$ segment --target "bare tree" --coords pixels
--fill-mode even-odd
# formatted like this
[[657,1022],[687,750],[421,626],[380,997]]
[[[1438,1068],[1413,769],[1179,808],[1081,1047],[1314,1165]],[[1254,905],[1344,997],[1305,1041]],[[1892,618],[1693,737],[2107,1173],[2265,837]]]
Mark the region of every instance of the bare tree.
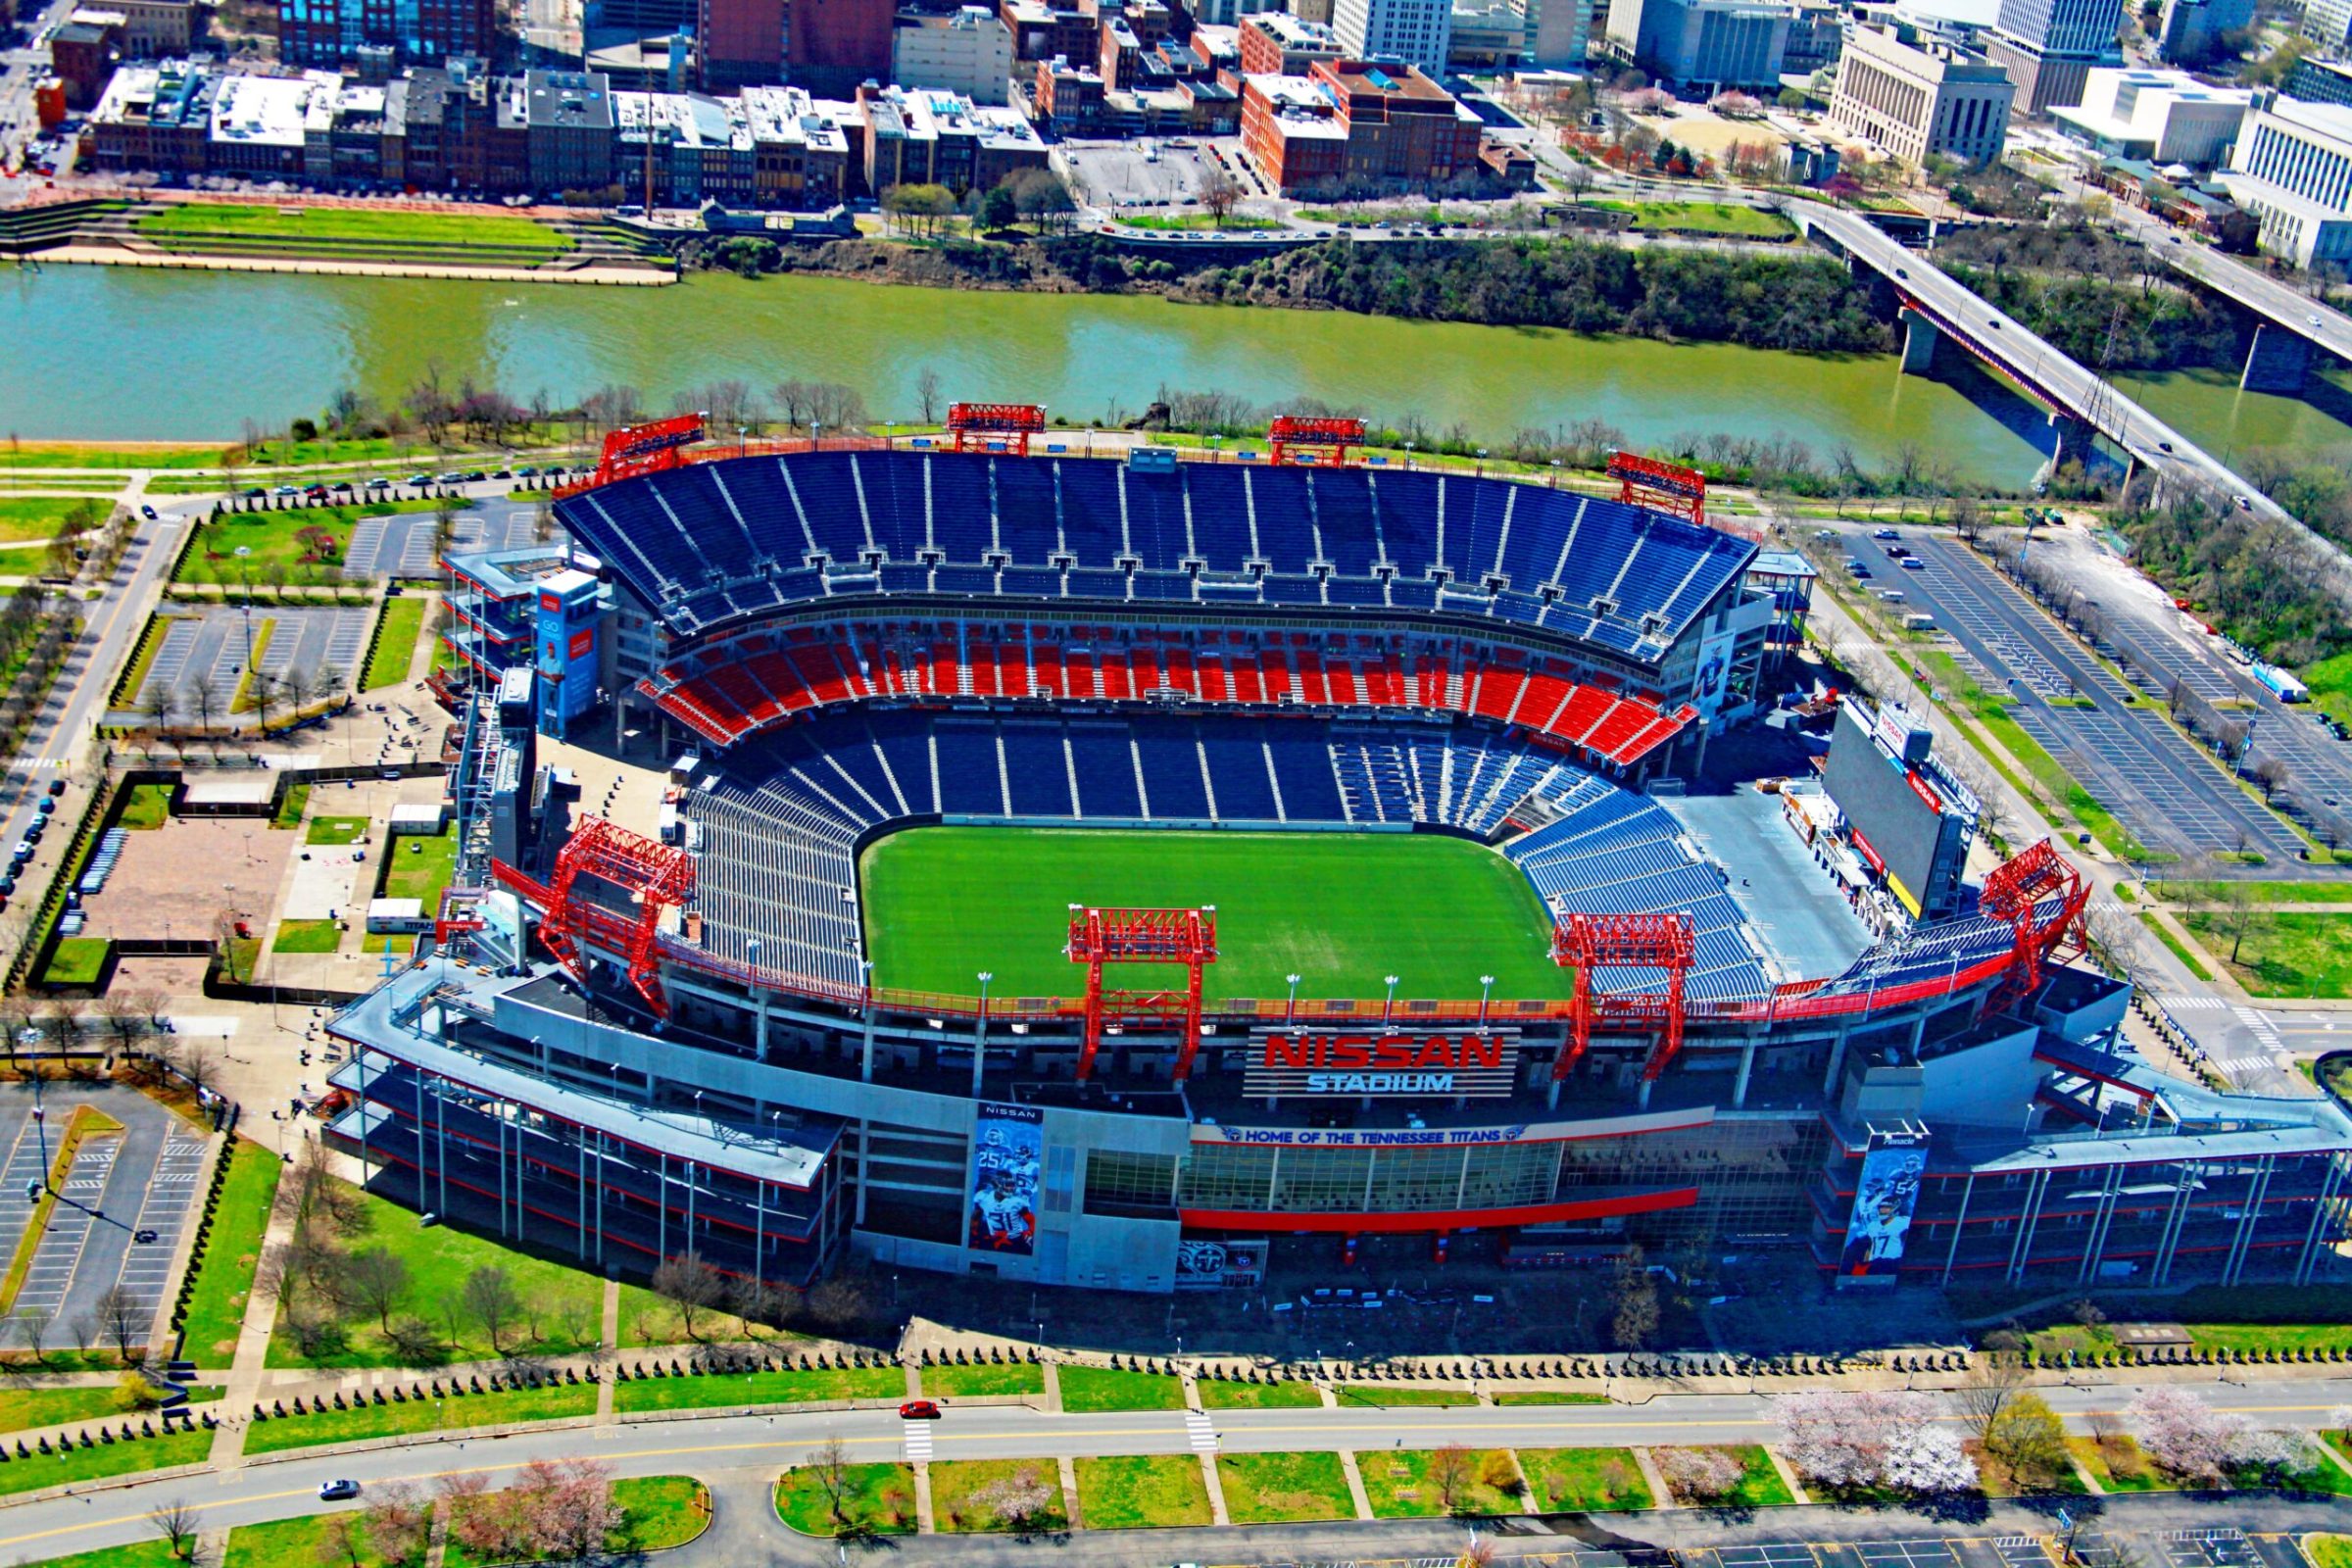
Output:
[[1621,1349],[1637,1349],[1647,1344],[1658,1328],[1659,1310],[1655,1283],[1649,1274],[1642,1250],[1636,1244],[1618,1256],[1611,1276],[1612,1340]]
[[183,1496],[162,1502],[149,1516],[153,1528],[167,1543],[171,1555],[184,1562],[195,1563],[200,1530],[200,1510]]
[[1973,1359],[1953,1397],[1980,1442],[1984,1440],[2028,1381],[2028,1372],[2021,1354],[2010,1348],[1984,1350]]
[[828,1435],[822,1445],[809,1451],[805,1465],[827,1499],[830,1513],[838,1534],[848,1529],[849,1521],[846,1512],[849,1494],[849,1460],[845,1441],[838,1435]]
[[1427,1473],[1437,1490],[1442,1505],[1450,1513],[1461,1500],[1474,1473],[1473,1455],[1466,1446],[1456,1444],[1446,1444],[1433,1451]]
[[391,1332],[391,1315],[409,1287],[410,1273],[405,1261],[388,1250],[378,1248],[357,1252],[348,1259],[343,1274],[354,1303],[378,1319],[379,1327],[389,1336]]
[[28,1305],[19,1308],[14,1317],[24,1341],[32,1353],[36,1364],[45,1361],[45,1342],[53,1327],[56,1315],[49,1307],[35,1305]]
[[1222,167],[1211,164],[1205,168],[1198,189],[1198,201],[1217,224],[1223,225],[1245,193],[1240,183]]
[[494,1353],[505,1354],[504,1337],[518,1310],[519,1305],[513,1283],[503,1268],[485,1265],[472,1271],[466,1279],[463,1292],[465,1306],[482,1326]]
[[335,1568],[339,1564],[348,1564],[348,1568],[364,1568],[364,1548],[367,1544],[367,1533],[358,1514],[349,1512],[331,1514],[322,1525],[314,1553],[322,1568]]
[[220,705],[220,693],[217,681],[210,673],[199,673],[187,683],[187,701],[198,716],[200,727],[208,731],[213,727],[214,715]]
[[979,1489],[973,1494],[972,1500],[995,1515],[1016,1533],[1024,1533],[1050,1513],[1059,1498],[1058,1486],[1049,1487],[1036,1464],[1024,1464],[1010,1476]]
[[101,1294],[91,1305],[103,1330],[126,1364],[135,1363],[134,1348],[143,1350],[145,1336],[152,1312],[133,1293],[118,1283]]
[[663,1260],[655,1270],[651,1283],[655,1293],[670,1302],[679,1312],[681,1327],[690,1339],[700,1339],[696,1326],[697,1315],[717,1305],[728,1295],[724,1277],[697,1253],[690,1251]]
[[389,1566],[420,1560],[424,1555],[431,1510],[416,1483],[398,1479],[373,1486],[368,1505],[363,1512],[367,1544]]
[[942,381],[935,368],[926,366],[918,373],[915,379],[914,388],[922,422],[927,425],[937,422],[939,403],[942,393]]

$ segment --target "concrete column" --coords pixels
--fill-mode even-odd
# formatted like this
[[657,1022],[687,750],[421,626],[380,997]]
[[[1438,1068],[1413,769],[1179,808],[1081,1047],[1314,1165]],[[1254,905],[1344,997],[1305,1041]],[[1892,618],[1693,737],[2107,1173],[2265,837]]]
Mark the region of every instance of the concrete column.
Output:
[[1755,1041],[1751,1040],[1742,1045],[1739,1069],[1733,1098],[1735,1108],[1744,1108],[1744,1102],[1752,1071],[1756,1049]]
[[1900,309],[1898,318],[1904,327],[1904,340],[1899,372],[1906,374],[1925,374],[1929,371],[1936,347],[1941,334],[1935,322],[1917,310],[1907,306]]
[[2071,461],[2088,464],[2097,432],[2087,421],[2070,414],[2051,413],[2049,421],[2055,436],[2054,450],[2047,466],[2051,473]]
[[2241,377],[2241,389],[2299,397],[2304,390],[2310,358],[2311,341],[2287,328],[2268,321],[2257,324]]

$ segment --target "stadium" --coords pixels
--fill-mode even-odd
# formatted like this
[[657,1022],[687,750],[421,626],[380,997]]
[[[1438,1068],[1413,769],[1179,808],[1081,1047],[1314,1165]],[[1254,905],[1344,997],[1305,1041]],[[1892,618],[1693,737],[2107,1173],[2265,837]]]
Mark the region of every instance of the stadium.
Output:
[[[428,952],[335,1018],[351,1103],[331,1130],[399,1200],[625,1272],[688,1251],[760,1286],[798,1288],[852,1262],[1137,1293],[1260,1287],[1294,1265],[1578,1267],[1641,1240],[1800,1249],[1837,1284],[2332,1276],[2352,1129],[2330,1103],[2212,1093],[2155,1073],[2121,1043],[2127,988],[2070,960],[2089,885],[2046,843],[1965,881],[1977,806],[1899,711],[1843,704],[1817,782],[1697,791],[1711,741],[1757,724],[1777,605],[1751,540],[1709,524],[1697,474],[1621,455],[1616,496],[1366,461],[1350,421],[1279,419],[1268,451],[1196,463],[1148,445],[1105,458],[1064,451],[1033,408],[957,404],[944,440],[707,445],[693,417],[614,433],[596,474],[559,495],[560,549],[453,563],[453,645],[474,667],[453,779],[466,846]],[[657,822],[585,811],[535,749],[605,708],[673,749]]]

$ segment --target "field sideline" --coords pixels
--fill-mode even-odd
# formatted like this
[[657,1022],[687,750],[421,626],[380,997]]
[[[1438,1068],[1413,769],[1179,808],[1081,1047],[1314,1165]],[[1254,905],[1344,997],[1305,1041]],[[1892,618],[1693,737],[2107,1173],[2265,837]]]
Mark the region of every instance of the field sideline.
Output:
[[[1534,890],[1507,859],[1479,844],[1432,835],[925,826],[890,835],[867,847],[859,870],[867,943],[878,987],[971,994],[983,969],[993,972],[992,996],[1073,996],[1081,990],[1081,970],[1061,956],[1070,906],[1217,906],[1222,957],[1207,973],[1209,999],[1282,998],[1287,973],[1301,974],[1301,999],[1381,998],[1387,973],[1399,976],[1398,999],[1476,1000],[1481,973],[1495,975],[1495,999],[1566,998],[1570,976],[1547,959],[1548,922]],[[1136,988],[1162,984],[1176,969],[1136,969],[1119,982]]]

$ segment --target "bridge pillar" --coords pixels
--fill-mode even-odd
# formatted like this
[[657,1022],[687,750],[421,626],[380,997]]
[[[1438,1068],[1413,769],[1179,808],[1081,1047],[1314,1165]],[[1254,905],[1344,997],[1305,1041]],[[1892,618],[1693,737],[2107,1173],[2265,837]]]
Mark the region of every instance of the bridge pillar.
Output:
[[2092,457],[2097,430],[2087,421],[2069,414],[2052,413],[2048,419],[2056,438],[2048,469],[2052,474],[2070,461],[2087,466]]
[[1935,349],[1941,335],[1935,322],[1922,313],[1906,305],[1900,309],[1898,318],[1904,328],[1904,339],[1899,371],[1904,374],[1925,374],[1929,372]]
[[2303,391],[2310,359],[2310,340],[2273,322],[2258,323],[2241,375],[2241,389],[2299,397]]

